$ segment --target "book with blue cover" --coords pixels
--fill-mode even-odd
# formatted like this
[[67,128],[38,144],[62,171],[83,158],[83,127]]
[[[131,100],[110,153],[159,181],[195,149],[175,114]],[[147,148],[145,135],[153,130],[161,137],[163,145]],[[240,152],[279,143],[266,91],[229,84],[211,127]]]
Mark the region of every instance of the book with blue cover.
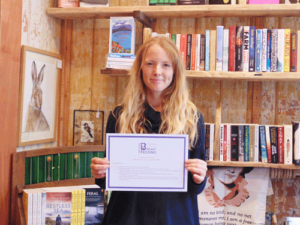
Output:
[[83,188],[86,190],[85,195],[85,223],[83,224],[89,225],[93,225],[100,224],[103,222],[104,212],[104,189],[100,188]]
[[260,72],[261,72],[261,66],[262,50],[262,29],[257,29],[256,32],[256,40],[255,61],[255,71]]
[[216,71],[222,71],[223,59],[223,38],[224,26],[217,26],[217,41],[216,58]]
[[268,73],[269,71],[270,73],[271,65],[271,40],[272,42],[271,35],[271,31],[269,28],[267,31],[267,66],[266,64],[267,68],[266,67]]
[[259,137],[260,149],[262,161],[263,163],[267,163],[268,161],[267,155],[266,138],[265,126],[264,125],[260,125],[262,126],[259,126]]
[[256,27],[254,26],[250,26],[250,30],[249,47],[249,70],[250,72],[254,72],[255,70],[255,51],[256,35]]
[[244,161],[247,162],[249,161],[249,125],[245,125],[244,132],[244,139],[245,137],[244,142]]
[[111,17],[110,20],[110,28],[109,49],[109,53],[128,54],[135,54],[135,39],[136,23],[134,18],[132,17]]

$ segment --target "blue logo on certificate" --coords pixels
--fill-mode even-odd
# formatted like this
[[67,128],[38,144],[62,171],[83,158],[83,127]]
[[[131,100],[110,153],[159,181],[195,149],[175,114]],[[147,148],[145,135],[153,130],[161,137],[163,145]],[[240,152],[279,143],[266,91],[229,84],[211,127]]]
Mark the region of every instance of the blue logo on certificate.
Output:
[[138,153],[141,154],[156,154],[156,144],[150,143],[139,143],[138,146]]

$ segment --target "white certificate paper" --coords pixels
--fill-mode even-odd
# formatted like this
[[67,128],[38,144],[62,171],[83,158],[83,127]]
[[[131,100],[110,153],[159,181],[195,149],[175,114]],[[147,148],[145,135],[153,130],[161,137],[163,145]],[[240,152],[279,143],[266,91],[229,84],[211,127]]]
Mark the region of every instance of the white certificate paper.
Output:
[[154,134],[106,134],[106,156],[110,163],[110,167],[107,169],[106,178],[106,190],[131,191],[154,191],[183,192],[187,192],[187,170],[184,166],[184,162],[188,157],[188,135],[176,135]]

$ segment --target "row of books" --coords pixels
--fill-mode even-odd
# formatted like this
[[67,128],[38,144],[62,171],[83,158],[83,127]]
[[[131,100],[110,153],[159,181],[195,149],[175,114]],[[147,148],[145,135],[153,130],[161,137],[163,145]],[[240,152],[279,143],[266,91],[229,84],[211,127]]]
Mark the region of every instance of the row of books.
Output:
[[229,26],[229,29],[224,29],[224,26],[217,26],[217,30],[206,30],[206,34],[169,34],[171,33],[162,34],[152,33],[152,37],[159,36],[165,36],[173,40],[180,51],[183,60],[185,64],[186,70],[207,71],[234,71],[257,72],[296,72],[297,70],[297,46],[297,42],[299,34],[295,33],[291,33],[290,29],[256,29],[255,26]]
[[58,0],[58,7],[60,8],[64,8],[81,7],[108,7],[109,5],[109,0],[70,0]]
[[81,178],[91,178],[92,176],[90,168],[91,160],[93,157],[97,157],[104,158],[104,152],[78,152],[76,153],[66,153],[46,155],[26,158],[25,161],[25,185],[45,182]]
[[95,185],[83,185],[81,186],[74,186],[56,187],[46,188],[24,189],[23,192],[22,199],[26,222],[27,225],[38,225],[57,224],[90,225],[101,224],[103,219],[104,211],[104,190]]
[[[292,125],[269,125],[247,124],[220,124],[220,137],[219,152],[218,152],[220,161],[259,162],[268,163],[291,164],[300,165],[299,162],[300,149],[299,147],[300,141],[299,122],[292,122]],[[206,159],[211,161],[214,160],[214,124],[206,124],[205,141]]]

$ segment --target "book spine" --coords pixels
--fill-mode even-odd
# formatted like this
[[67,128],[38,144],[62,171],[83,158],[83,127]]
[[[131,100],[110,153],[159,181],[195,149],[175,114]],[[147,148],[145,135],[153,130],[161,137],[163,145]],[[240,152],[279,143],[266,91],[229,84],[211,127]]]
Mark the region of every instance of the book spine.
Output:
[[237,26],[236,29],[236,60],[236,64],[235,71],[243,71],[243,33],[244,27],[242,26]]
[[77,224],[80,225],[81,225],[81,221],[82,217],[81,213],[82,213],[81,207],[83,206],[81,206],[82,202],[82,195],[81,197],[82,193],[82,190],[78,190],[78,194],[77,197],[78,195],[77,202]]
[[292,164],[293,162],[293,126],[291,125],[284,125],[284,164]]
[[131,69],[132,67],[133,66],[123,65],[117,65],[109,64],[105,66],[107,67],[106,68],[122,69]]
[[33,211],[33,198],[32,193],[29,193],[23,192],[22,200],[23,202],[24,211],[25,215],[26,225],[31,225],[33,221],[33,213],[32,215]]
[[219,156],[220,160],[221,161],[225,161],[223,160],[224,152],[224,145],[223,147],[224,141],[224,126],[222,123],[220,126],[220,147],[219,145],[220,149],[219,155],[220,157]]
[[243,71],[248,72],[249,70],[249,37],[250,27],[248,26],[244,26],[243,43]]
[[265,129],[266,143],[267,153],[268,163],[272,163],[272,158],[271,147],[270,134],[269,125],[265,125]]
[[223,38],[224,26],[217,26],[217,31],[216,29],[217,34],[216,49],[216,71],[222,71],[223,59]]
[[32,196],[33,196],[32,205],[32,225],[36,225],[37,223],[37,214],[38,208],[37,210],[38,206],[38,197],[37,193],[33,193]]
[[229,26],[229,55],[228,70],[231,71],[235,71],[235,50],[236,34],[236,26]]
[[278,50],[277,46],[278,38],[278,29],[272,29],[271,32],[272,35],[271,40],[271,72],[277,72],[277,64]]
[[291,66],[291,70],[289,71],[293,72],[297,72],[297,33],[292,33],[291,36],[291,60],[290,64]]
[[197,48],[196,50],[197,42],[197,34],[192,34],[191,54],[191,70],[196,70],[196,52]]
[[229,31],[228,29],[224,29],[223,36],[223,57],[222,55],[223,59],[222,70],[224,71],[228,71],[228,65],[229,49]]
[[85,209],[86,203],[85,205],[86,194],[86,190],[81,190],[82,194],[81,192],[81,225],[84,225],[85,223]]
[[195,62],[196,66],[195,70],[198,71],[200,71],[200,51],[201,45],[200,47],[201,41],[201,34],[196,34],[196,51]]
[[45,225],[46,221],[45,223],[46,209],[46,192],[42,192],[42,210],[41,215],[42,213],[41,218],[41,224],[44,225]]
[[205,70],[206,62],[205,60],[206,56],[206,35],[201,34],[200,41],[200,71],[204,71]]
[[255,125],[250,125],[249,128],[249,160],[250,162],[254,162],[254,154],[255,138]]
[[234,125],[232,125],[231,128],[231,161],[238,161],[238,147],[239,139],[238,130],[238,126]]
[[249,70],[250,72],[254,72],[255,70],[255,51],[256,35],[256,27],[254,26],[250,26],[250,30],[249,47]]
[[[300,73],[300,51],[297,50],[296,56],[297,55],[296,59],[297,65],[297,73],[299,71]],[[300,40],[300,30],[298,31],[297,32],[297,46],[299,46]]]
[[42,225],[42,192],[38,192],[40,193],[37,193],[37,225]]
[[283,126],[279,126],[278,129],[278,163],[280,164],[284,164],[284,128]]
[[134,61],[136,59],[136,55],[132,54],[122,55],[123,54],[113,53],[109,53],[108,58],[109,59],[118,60],[116,59],[123,60],[129,60]]
[[205,71],[209,71],[210,69],[210,41],[211,43],[210,38],[210,30],[206,30],[206,37],[205,52]]
[[290,54],[291,40],[291,36],[290,29],[284,29],[284,72],[290,72]]
[[277,63],[277,72],[283,72],[284,68],[284,29],[278,29],[278,33],[277,48],[278,55],[277,60],[278,58]]
[[271,34],[271,30],[269,28],[267,31],[267,62],[266,66],[267,68],[266,67],[267,70],[265,71],[270,72],[271,70],[271,36],[272,38]]
[[185,69],[187,65],[186,62],[187,44],[187,34],[181,34],[180,47],[181,57],[184,63],[184,67]]
[[172,34],[171,36],[171,40],[175,43],[173,44],[176,44],[176,34]]
[[249,161],[249,125],[245,125],[244,128],[244,141],[245,139],[244,144],[244,161],[247,162]]
[[215,126],[214,124],[210,124],[210,147],[209,160],[212,161],[214,160],[214,137],[215,131],[214,126]]
[[211,30],[210,35],[210,71],[216,71],[216,41],[217,37],[216,30]]
[[226,161],[230,161],[231,159],[231,125],[227,125],[227,157]]
[[254,153],[254,162],[259,162],[259,125],[256,124],[255,127],[255,138]]
[[269,127],[270,135],[271,152],[271,162],[274,163],[278,163],[278,150],[277,148],[278,144],[277,139],[278,141],[277,127],[271,126]]
[[206,128],[205,131],[205,144],[206,160],[208,161],[210,157],[210,124],[206,124],[205,127]]
[[223,129],[224,134],[223,139],[223,154],[224,152],[223,156],[224,154],[223,159],[223,161],[227,161],[227,125],[224,125],[224,131]]
[[244,125],[239,125],[238,127],[239,143],[239,154],[238,152],[239,156],[238,161],[239,161],[243,162],[244,160],[244,142],[245,144],[244,135]]
[[176,45],[179,51],[180,51],[181,47],[180,49],[181,44],[180,46],[181,37],[181,34],[176,34]]
[[192,43],[192,34],[187,34],[187,45],[186,50],[187,48],[186,53],[186,70],[191,70],[191,59]]
[[299,164],[300,166],[300,126],[299,122],[296,122],[292,121],[293,129],[293,137],[294,153],[294,164],[298,166]]
[[260,140],[260,144],[261,158],[263,163],[267,163],[268,161],[267,153],[266,142],[266,128],[263,124],[262,126],[259,126]]
[[267,70],[267,29],[265,28],[263,29],[262,30],[262,45],[261,62],[261,70],[262,72],[266,72]]
[[255,56],[255,71],[260,72],[261,72],[261,64],[262,48],[262,29],[257,29],[256,32],[256,48],[255,53],[256,51]]

